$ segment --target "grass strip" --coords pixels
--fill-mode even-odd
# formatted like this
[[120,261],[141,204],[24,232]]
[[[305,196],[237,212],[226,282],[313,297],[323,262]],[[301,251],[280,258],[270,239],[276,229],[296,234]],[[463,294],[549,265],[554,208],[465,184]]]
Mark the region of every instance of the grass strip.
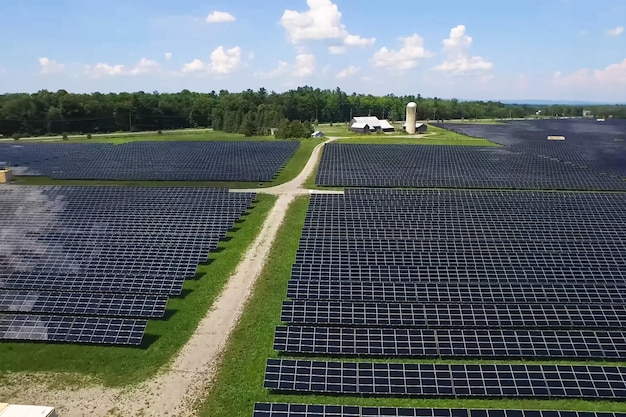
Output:
[[[28,342],[0,342],[0,374],[8,372],[40,372],[71,373],[81,374],[107,386],[120,386],[145,380],[156,373],[161,367],[169,362],[191,336],[199,323],[222,290],[249,246],[260,231],[263,222],[276,200],[274,196],[259,194],[253,208],[227,235],[227,239],[220,242],[218,250],[210,254],[207,263],[199,266],[196,279],[186,280],[182,297],[170,298],[167,305],[166,318],[162,320],[150,320],[144,337],[145,345],[140,348],[87,345],[55,344]],[[0,377],[0,384],[4,383]]]
[[361,144],[402,144],[425,145],[467,146],[493,147],[498,145],[485,139],[469,137],[455,132],[429,125],[427,133],[420,136],[410,136],[406,134],[382,134],[356,135],[352,137],[337,140],[336,143]]

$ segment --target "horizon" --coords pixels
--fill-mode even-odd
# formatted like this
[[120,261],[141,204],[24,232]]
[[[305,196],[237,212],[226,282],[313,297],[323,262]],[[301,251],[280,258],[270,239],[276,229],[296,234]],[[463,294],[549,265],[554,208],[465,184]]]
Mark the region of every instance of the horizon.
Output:
[[[114,0],[105,4],[76,0],[61,0],[52,4],[44,0],[25,1],[0,5],[0,21],[5,33],[20,33],[4,43],[0,64],[0,94],[64,90],[76,93],[146,91],[177,92],[186,89],[199,92],[225,89],[231,91],[258,90],[261,86],[280,93],[302,85],[317,85],[321,89],[340,89],[375,95],[421,95],[425,97],[455,97],[463,101],[539,102],[598,104],[623,104],[626,91],[626,4],[620,0],[606,0],[601,7],[591,8],[582,0],[558,0],[549,4],[538,0],[496,9],[486,0],[471,3],[449,0],[425,8],[407,0],[396,1],[396,7],[384,8],[363,2],[356,6],[346,0],[277,0],[268,5],[245,0],[236,3],[219,0],[206,5],[195,0],[181,0],[173,4],[164,0],[125,2]],[[22,30],[34,26],[39,30]]]

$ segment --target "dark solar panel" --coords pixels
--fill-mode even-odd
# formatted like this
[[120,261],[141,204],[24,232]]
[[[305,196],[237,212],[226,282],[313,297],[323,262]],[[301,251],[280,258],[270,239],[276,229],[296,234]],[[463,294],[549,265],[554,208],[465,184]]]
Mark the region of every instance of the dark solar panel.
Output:
[[437,409],[415,408],[379,407],[359,406],[333,405],[299,404],[274,403],[255,403],[253,417],[626,417],[625,413],[578,411],[536,410],[475,409]]
[[141,343],[147,322],[146,320],[96,317],[51,316],[14,314],[0,314],[0,339],[6,340],[27,341],[63,342],[72,343],[109,344],[122,345],[137,345]]
[[626,305],[518,304],[435,304],[329,301],[312,301],[292,300],[283,302],[281,321],[296,324],[384,327],[469,328],[578,328],[603,329],[621,328],[626,326]]
[[623,360],[626,356],[626,332],[621,330],[597,331],[593,330],[483,329],[439,329],[322,327],[278,326],[275,333],[274,350],[290,354],[366,356],[377,357],[404,357],[453,358],[457,357],[476,358],[562,358],[588,360]]
[[266,366],[264,387],[273,391],[286,392],[420,397],[496,397],[553,398],[626,399],[626,368],[609,366],[555,365],[465,365],[349,362],[330,362],[303,360],[269,359]]
[[64,293],[41,291],[0,290],[0,312],[42,313],[49,314],[77,315],[113,316],[130,317],[159,318],[164,316],[168,297],[155,295],[115,294],[91,293],[78,293],[72,292]]

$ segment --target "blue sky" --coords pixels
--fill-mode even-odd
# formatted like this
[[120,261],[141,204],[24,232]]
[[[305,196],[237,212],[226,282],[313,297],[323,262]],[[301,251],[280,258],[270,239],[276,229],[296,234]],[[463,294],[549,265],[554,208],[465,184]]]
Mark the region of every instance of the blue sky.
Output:
[[265,88],[279,92],[302,85],[375,94],[421,94],[428,97],[507,100],[526,99],[577,100],[622,103],[626,98],[626,0],[535,0],[500,2],[481,0],[468,1],[444,0],[433,1],[279,0],[258,1],[136,0],[0,0],[0,93],[65,89],[72,92],[149,91],[173,92],[186,89],[200,92]]

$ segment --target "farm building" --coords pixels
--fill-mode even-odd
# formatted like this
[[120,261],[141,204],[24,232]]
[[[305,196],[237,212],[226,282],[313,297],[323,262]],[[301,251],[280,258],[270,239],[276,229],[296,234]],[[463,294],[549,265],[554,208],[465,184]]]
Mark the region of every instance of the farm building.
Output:
[[318,130],[315,130],[311,135],[312,138],[320,138],[324,137],[324,133]]
[[[420,134],[427,133],[428,127],[425,123],[416,122],[415,128],[415,132]],[[406,132],[406,123],[404,123],[402,127]]]
[[350,129],[352,132],[360,134],[369,134],[371,131],[370,126],[366,123],[356,122],[351,124]]
[[354,124],[367,124],[371,132],[376,132],[380,131],[385,132],[392,132],[396,129],[386,120],[381,120],[374,116],[369,116],[365,117],[355,117],[351,120],[350,125],[351,131]]

